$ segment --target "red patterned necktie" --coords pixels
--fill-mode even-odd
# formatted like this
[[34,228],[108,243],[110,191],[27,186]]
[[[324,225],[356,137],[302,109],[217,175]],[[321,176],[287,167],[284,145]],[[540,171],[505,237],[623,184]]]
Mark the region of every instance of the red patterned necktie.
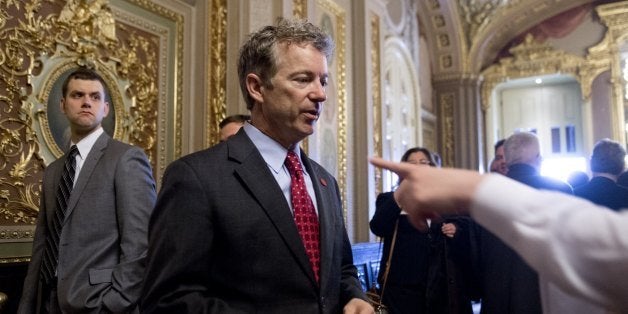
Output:
[[295,222],[311,264],[317,283],[319,280],[320,253],[319,242],[319,225],[318,220],[313,203],[308,193],[304,179],[302,167],[295,152],[290,150],[284,163],[290,173],[291,179],[291,200],[293,208]]

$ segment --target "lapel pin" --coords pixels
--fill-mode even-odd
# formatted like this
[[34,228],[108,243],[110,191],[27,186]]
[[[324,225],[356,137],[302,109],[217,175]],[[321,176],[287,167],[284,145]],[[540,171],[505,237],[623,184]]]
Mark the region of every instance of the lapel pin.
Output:
[[323,186],[327,186],[327,181],[325,179],[321,178],[320,177],[320,182]]

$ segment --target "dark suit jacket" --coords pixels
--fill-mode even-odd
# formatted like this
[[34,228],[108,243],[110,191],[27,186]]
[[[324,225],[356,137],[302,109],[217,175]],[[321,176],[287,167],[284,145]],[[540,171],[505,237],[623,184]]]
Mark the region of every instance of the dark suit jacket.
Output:
[[[479,232],[480,264],[480,276],[482,300],[481,313],[486,314],[516,313],[525,314],[542,313],[538,276],[536,272],[526,264],[519,255],[494,235],[482,227],[478,227]],[[535,188],[560,191],[565,193],[572,194],[572,189],[568,184],[551,178],[543,177],[531,166],[524,164],[514,164],[509,167],[508,177]]]
[[345,229],[338,186],[334,178],[319,165],[303,155],[302,160],[313,181],[318,207],[321,246],[320,289],[317,284],[287,201],[263,158],[244,131],[240,131],[230,139],[211,148],[184,157],[170,164],[164,176],[163,183],[149,230],[149,250],[146,281],[140,311],[147,313],[338,313],[351,298],[364,298],[353,262],[351,248]]
[[[136,308],[144,272],[144,259],[146,254],[148,221],[156,198],[155,184],[149,162],[141,149],[112,139],[104,132],[97,140],[85,160],[70,197],[59,245],[59,263],[57,268],[59,305],[65,313],[129,312]],[[67,154],[48,166],[44,174],[39,215],[33,245],[33,250],[18,313],[37,313],[38,294],[41,290],[39,272],[46,239],[52,224],[52,217],[56,208],[55,197]]]
[[[440,219],[434,219],[427,231],[421,231],[415,228],[410,222],[407,215],[402,215],[401,210],[394,199],[394,192],[386,192],[378,195],[376,202],[376,210],[370,223],[370,229],[376,235],[383,238],[384,243],[382,252],[378,277],[381,289],[383,282],[383,277],[390,252],[395,226],[398,220],[398,228],[385,289],[384,302],[392,312],[405,313],[472,313],[470,299],[466,294],[460,266],[471,261],[462,259],[468,255],[467,248],[468,242],[466,217],[451,216]],[[456,224],[457,232],[453,238],[446,237],[441,230],[443,223],[452,223]]]
[[591,179],[589,183],[574,190],[574,194],[578,196],[589,200],[594,203],[613,209],[613,210],[628,209],[628,189],[618,185],[617,183],[606,177],[597,176]]

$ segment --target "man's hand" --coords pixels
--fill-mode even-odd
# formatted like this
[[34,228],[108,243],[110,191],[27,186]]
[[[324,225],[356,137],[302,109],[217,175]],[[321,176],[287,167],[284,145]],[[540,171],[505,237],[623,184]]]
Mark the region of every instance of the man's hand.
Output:
[[367,302],[361,299],[357,298],[353,298],[344,306],[343,311],[344,314],[374,314],[374,308]]
[[456,230],[456,225],[453,223],[444,223],[441,228],[442,233],[446,236],[450,238],[453,238],[455,235],[457,228]]
[[443,169],[431,167],[418,167],[412,164],[391,162],[375,157],[369,160],[374,165],[395,172],[402,180],[394,195],[395,200],[400,207],[409,214],[410,220],[414,226],[422,230],[426,230],[426,219],[436,218],[441,214],[467,212],[473,196],[483,176],[474,171],[455,169]]

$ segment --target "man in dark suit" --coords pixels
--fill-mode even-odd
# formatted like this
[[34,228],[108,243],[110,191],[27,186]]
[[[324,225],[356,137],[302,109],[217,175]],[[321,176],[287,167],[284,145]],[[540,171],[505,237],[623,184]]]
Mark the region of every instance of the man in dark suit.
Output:
[[625,161],[626,151],[620,143],[608,139],[604,139],[596,143],[590,160],[590,164],[592,173],[592,179],[586,184],[574,190],[575,195],[585,198],[595,203],[615,210],[628,209],[628,189],[617,184],[616,182],[618,177],[625,169]]
[[[482,302],[481,313],[489,314],[494,313],[542,313],[541,295],[537,273],[525,263],[519,255],[493,234],[483,228],[479,228],[481,285],[482,285]],[[538,189],[557,190],[565,193],[572,194],[571,187],[566,183],[540,175],[541,157],[538,138],[534,134],[526,132],[512,134],[503,144],[505,163],[508,168],[507,177]]]
[[69,121],[71,132],[71,152],[48,165],[44,174],[39,215],[33,245],[33,250],[18,313],[127,313],[136,311],[144,273],[144,263],[147,247],[147,232],[148,222],[156,197],[155,185],[149,161],[141,149],[113,139],[102,130],[101,123],[109,112],[109,105],[105,100],[104,80],[95,72],[81,67],[69,75],[62,87],[61,109]]
[[[326,97],[325,88],[328,78],[327,61],[333,50],[331,39],[311,23],[282,20],[275,26],[267,26],[252,34],[241,49],[238,67],[241,88],[252,117],[235,136],[213,147],[184,157],[172,163],[164,174],[163,183],[149,229],[149,248],[146,280],[141,303],[142,313],[342,313],[372,313],[373,309],[365,300],[353,262],[350,244],[345,229],[338,185],[331,175],[299,149],[299,142],[312,133]],[[300,221],[304,202],[309,209],[307,229]],[[299,194],[291,190],[298,185],[302,188]],[[294,169],[294,158],[303,164]],[[302,172],[302,176],[293,177],[293,171]],[[307,238],[300,232],[306,229],[310,232]]]
[[236,115],[231,115],[224,118],[219,124],[219,129],[220,143],[226,140],[230,137],[236,134],[239,130],[244,124],[246,122],[251,119],[249,115],[239,114],[234,114]]

